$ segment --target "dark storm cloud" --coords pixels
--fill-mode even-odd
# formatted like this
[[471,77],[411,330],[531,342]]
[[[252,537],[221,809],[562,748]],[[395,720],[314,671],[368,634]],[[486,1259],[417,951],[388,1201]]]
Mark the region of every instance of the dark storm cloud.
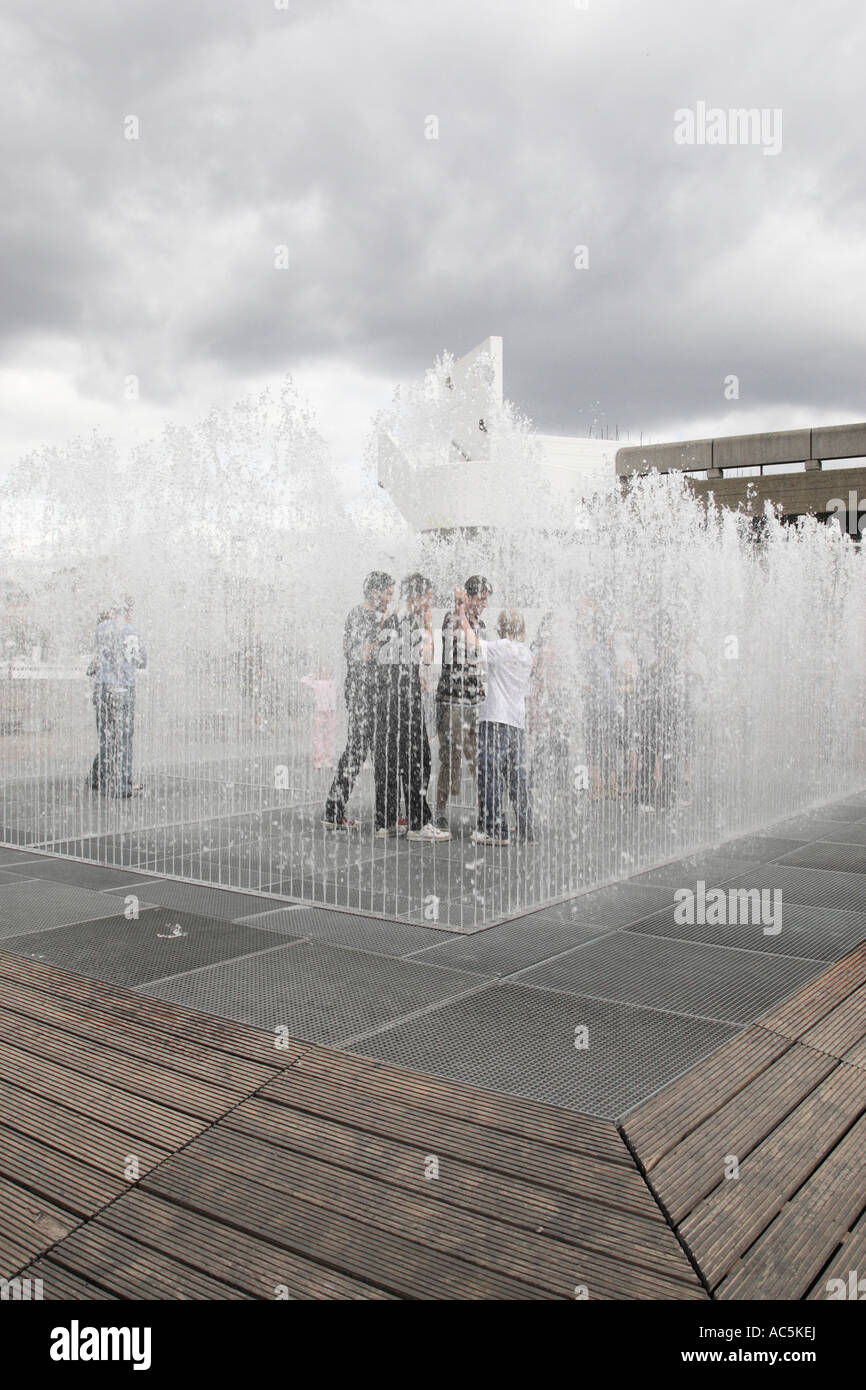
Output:
[[[507,391],[547,429],[581,433],[593,416],[634,429],[720,410],[724,376],[737,372],[749,409],[791,404],[856,413],[862,400],[864,203],[859,149],[865,109],[857,52],[866,24],[853,0],[806,9],[782,3],[593,0],[584,12],[566,0],[424,4],[419,0],[318,3],[155,3],[145,8],[91,3],[71,10],[18,8],[10,26],[22,82],[6,89],[4,155],[10,196],[0,222],[5,277],[4,361],[39,334],[83,338],[88,350],[79,390],[109,397],[123,373],[135,369],[166,404],[182,396],[185,375],[202,362],[246,378],[312,359],[345,363],[399,378],[418,372],[443,347],[462,352],[491,332],[505,335]],[[713,106],[783,109],[783,149],[773,157],[754,147],[681,147],[673,142],[674,111],[704,101]],[[131,113],[141,120],[140,140],[124,140],[123,121]],[[589,270],[574,269],[574,247],[589,246]],[[289,246],[289,270],[274,269],[274,247]],[[438,140],[424,138],[428,115],[439,119]]]

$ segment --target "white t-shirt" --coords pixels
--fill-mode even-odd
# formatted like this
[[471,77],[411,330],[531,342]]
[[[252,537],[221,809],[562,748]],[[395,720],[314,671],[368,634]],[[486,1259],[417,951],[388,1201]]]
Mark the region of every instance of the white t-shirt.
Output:
[[509,639],[492,639],[480,641],[480,654],[488,669],[487,695],[478,712],[478,719],[505,724],[521,729],[525,728],[525,704],[530,682],[532,657],[528,644]]

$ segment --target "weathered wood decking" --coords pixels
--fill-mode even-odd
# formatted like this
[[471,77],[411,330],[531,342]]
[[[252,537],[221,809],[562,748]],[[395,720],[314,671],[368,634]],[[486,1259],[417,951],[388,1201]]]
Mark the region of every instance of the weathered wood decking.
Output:
[[626,1118],[623,1128],[654,1189],[717,1299],[826,1299],[828,1281],[865,1267],[866,1237],[866,944],[862,945]]
[[695,1299],[706,1295],[613,1123],[428,1077],[304,1043],[278,1049],[273,1036],[14,956],[0,954],[0,1259],[5,1277],[42,1278],[45,1298],[126,1299],[572,1299],[583,1290],[592,1299]]
[[613,1123],[423,1075],[321,1047],[292,1042],[277,1048],[274,1036],[19,957],[0,954],[0,1275],[41,1278],[45,1299],[574,1299],[679,1299],[826,1298],[828,1282],[866,1265],[866,946],[860,947],[628,1116],[619,1132]]

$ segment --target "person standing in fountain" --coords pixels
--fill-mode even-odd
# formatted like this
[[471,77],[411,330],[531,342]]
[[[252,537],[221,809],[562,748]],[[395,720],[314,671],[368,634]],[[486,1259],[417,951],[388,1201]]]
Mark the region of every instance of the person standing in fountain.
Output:
[[377,661],[382,626],[393,596],[394,578],[381,570],[369,573],[363,587],[364,601],[349,612],[345,623],[343,645],[347,668],[344,690],[348,718],[347,741],[327,797],[322,822],[327,829],[344,830],[350,828],[345,816],[345,809],[359,773],[373,747],[377,696]]
[[450,834],[434,827],[426,795],[431,769],[431,753],[425,724],[421,670],[433,662],[432,612],[432,583],[418,572],[401,581],[401,599],[406,607],[403,616],[392,615],[383,624],[379,661],[379,696],[376,721],[374,762],[376,777],[376,836],[383,839],[401,833],[398,820],[401,790],[405,801],[409,840],[437,841],[450,839]]
[[478,644],[485,634],[485,625],[481,616],[493,591],[486,577],[477,574],[469,577],[463,589],[456,590],[454,610],[445,615],[442,631],[442,667],[437,693],[437,731],[439,739],[439,767],[436,802],[437,807],[435,824],[439,830],[450,832],[445,812],[449,798],[460,791],[462,759],[466,760],[471,770],[473,781],[477,781],[477,712],[485,697],[484,675]]
[[134,722],[136,671],[147,666],[147,655],[137,632],[131,625],[133,601],[127,596],[123,602],[101,618],[96,629],[94,658],[87,672],[94,677],[93,700],[96,708],[98,751],[93,763],[89,780],[90,789],[116,797],[128,798],[141,789],[132,783],[132,749]]
[[[529,690],[533,660],[527,641],[523,614],[513,609],[500,612],[497,624],[498,639],[479,641],[480,654],[488,666],[488,693],[478,712],[478,785],[479,827],[471,836],[476,843],[502,845],[509,844],[509,833],[504,814],[504,795],[506,786],[515,814],[515,840],[532,843],[534,838],[525,762],[526,698]],[[467,632],[467,646],[472,643],[474,634]]]

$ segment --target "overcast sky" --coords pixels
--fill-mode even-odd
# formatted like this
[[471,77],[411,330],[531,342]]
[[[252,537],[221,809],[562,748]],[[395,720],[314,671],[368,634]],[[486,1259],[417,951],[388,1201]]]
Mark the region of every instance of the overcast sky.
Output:
[[[156,430],[163,419],[187,421],[289,371],[313,406],[339,460],[357,457],[372,414],[446,348],[459,356],[491,333],[504,336],[506,393],[548,433],[585,434],[592,425],[660,439],[866,418],[866,201],[864,185],[866,9],[856,0],[578,0],[285,0],[112,0],[7,0],[0,25],[3,168],[0,351],[1,467],[26,449],[99,428],[122,439]],[[774,154],[766,143],[678,144],[674,112],[710,107],[781,111]],[[739,378],[739,400],[725,399],[725,377]],[[129,376],[139,380],[140,400],[123,399]],[[575,268],[576,246],[587,246],[588,268]],[[288,246],[288,269],[274,266],[279,246]]]

